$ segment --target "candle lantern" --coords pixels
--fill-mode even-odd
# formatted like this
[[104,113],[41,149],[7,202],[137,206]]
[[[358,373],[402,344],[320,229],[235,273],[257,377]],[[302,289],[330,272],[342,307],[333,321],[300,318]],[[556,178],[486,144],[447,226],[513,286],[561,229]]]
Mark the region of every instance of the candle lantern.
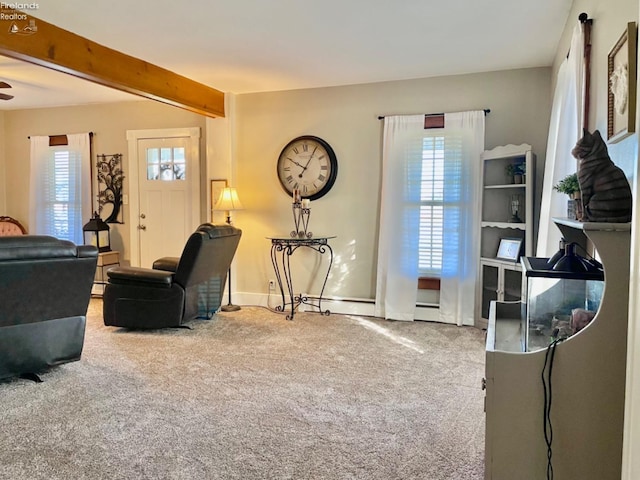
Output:
[[83,227],[84,243],[87,245],[93,245],[97,247],[99,252],[106,252],[111,251],[110,242],[110,228],[99,216],[97,212],[94,212],[94,216]]
[[522,220],[519,215],[520,213],[522,201],[520,195],[515,194],[511,195],[510,204],[510,209],[511,217],[509,222],[514,223],[522,223]]

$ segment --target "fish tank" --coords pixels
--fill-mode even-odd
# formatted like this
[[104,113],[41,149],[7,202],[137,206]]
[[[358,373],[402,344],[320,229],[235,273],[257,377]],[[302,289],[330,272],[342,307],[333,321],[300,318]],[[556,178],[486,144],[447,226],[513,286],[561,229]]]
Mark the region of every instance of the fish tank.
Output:
[[523,317],[524,350],[530,352],[546,348],[555,340],[568,338],[587,326],[599,308],[604,289],[604,272],[601,264],[595,260],[580,257],[575,261],[582,263],[582,267],[576,268],[577,262],[571,268],[563,265],[558,266],[558,262],[548,258],[522,257],[523,273],[526,282],[527,302],[526,313]]

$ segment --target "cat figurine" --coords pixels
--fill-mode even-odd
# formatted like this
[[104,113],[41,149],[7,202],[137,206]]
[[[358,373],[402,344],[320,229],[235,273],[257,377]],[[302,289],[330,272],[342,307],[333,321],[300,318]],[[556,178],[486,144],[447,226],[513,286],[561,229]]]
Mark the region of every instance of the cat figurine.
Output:
[[606,144],[602,138],[600,132],[596,130],[591,134],[584,128],[584,135],[576,144],[571,153],[579,162],[577,175],[582,197],[584,222],[596,222],[619,223],[631,221],[632,205],[632,195],[629,183],[623,171],[615,165],[609,156]]

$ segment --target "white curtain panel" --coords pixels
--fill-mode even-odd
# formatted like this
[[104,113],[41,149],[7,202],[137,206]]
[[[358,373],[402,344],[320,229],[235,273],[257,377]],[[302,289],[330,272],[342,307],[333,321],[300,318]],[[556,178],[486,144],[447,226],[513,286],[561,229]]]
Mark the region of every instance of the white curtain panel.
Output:
[[374,316],[390,319],[409,321],[413,320],[417,298],[418,265],[419,207],[417,201],[409,202],[406,194],[407,170],[411,156],[422,155],[422,138],[424,130],[424,115],[410,115],[406,116],[387,116],[384,120],[381,203],[377,269],[377,283]]
[[50,155],[49,136],[30,136],[30,192],[29,215],[29,232],[32,234],[47,234],[48,216],[46,211],[42,207],[45,203],[44,194],[45,190],[43,187],[46,177],[47,167]]
[[441,322],[463,325],[474,325],[476,286],[480,253],[481,185],[481,176],[482,172],[481,155],[484,150],[485,120],[485,111],[472,111],[445,114],[445,178],[451,179],[445,186],[443,271],[441,275],[440,304],[439,318]]
[[574,28],[569,55],[559,67],[554,96],[548,137],[542,195],[536,257],[550,257],[557,251],[561,235],[559,230],[551,221],[551,217],[566,217],[568,195],[554,191],[553,186],[568,175],[577,172],[577,162],[570,153],[577,141],[582,136],[583,112],[584,78],[585,70],[583,53],[584,37],[581,24],[578,23]]
[[77,170],[80,176],[75,186],[75,194],[80,199],[79,203],[80,207],[76,212],[73,219],[74,223],[75,238],[74,243],[83,245],[84,241],[82,227],[91,218],[93,213],[91,191],[92,180],[91,169],[90,133],[80,133],[78,134],[67,134],[69,154],[75,156],[79,166]]

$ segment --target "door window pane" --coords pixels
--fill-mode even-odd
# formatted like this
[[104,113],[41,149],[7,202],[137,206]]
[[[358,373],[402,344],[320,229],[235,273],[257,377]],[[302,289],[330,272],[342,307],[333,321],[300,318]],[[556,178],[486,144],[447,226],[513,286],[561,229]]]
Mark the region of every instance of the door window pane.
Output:
[[184,147],[164,147],[162,148],[151,148],[147,149],[147,180],[156,180],[165,181],[186,180],[186,164],[185,151]]

